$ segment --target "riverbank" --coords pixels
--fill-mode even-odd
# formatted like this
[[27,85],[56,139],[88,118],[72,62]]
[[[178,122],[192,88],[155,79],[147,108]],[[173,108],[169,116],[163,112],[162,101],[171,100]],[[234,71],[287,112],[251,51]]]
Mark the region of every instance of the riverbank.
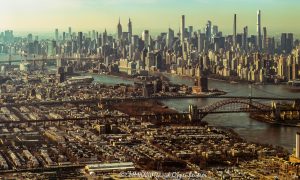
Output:
[[[293,127],[276,125],[252,119],[247,113],[241,113],[237,114],[212,114],[205,117],[204,121],[208,122],[210,126],[223,127],[232,129],[243,138],[250,142],[253,142],[265,144],[272,144],[276,146],[281,146],[287,149],[291,152],[295,146],[295,134],[299,131],[299,127]],[[217,99],[173,99],[171,100],[162,100],[161,102],[167,106],[180,112],[188,112],[188,107],[191,103],[200,107],[216,103]],[[232,84],[221,81],[209,80],[209,86],[218,88],[227,91],[229,96],[248,96],[250,92],[248,84]],[[253,88],[253,95],[264,97],[272,97],[276,94],[283,95],[287,97],[295,97],[295,93],[288,92],[282,85],[270,85],[266,86],[257,86],[257,88]],[[132,84],[134,83],[133,79],[125,80],[124,78],[102,74],[94,74],[95,80],[96,82],[112,85],[124,83],[128,84]],[[184,78],[180,76],[172,74],[172,76],[165,74],[166,77],[169,78],[171,83],[178,84],[185,84],[192,86],[195,81],[191,78]],[[266,92],[273,92],[273,94],[269,94]]]
[[[217,81],[224,82],[231,84],[238,84],[236,83],[242,84],[246,84],[263,85],[287,85],[287,82],[280,82],[276,83],[266,82],[260,83],[262,82],[252,82],[244,80],[242,80],[238,78],[232,76],[228,77],[219,76],[214,74],[210,74],[209,76],[208,74],[208,79],[211,80]],[[161,73],[170,74],[168,75],[173,75],[185,78],[195,79],[197,77],[185,75],[180,75],[168,72],[159,72]]]
[[112,105],[112,108],[127,114],[132,116],[137,115],[142,115],[140,114],[149,115],[154,115],[167,113],[168,114],[174,113],[178,113],[178,111],[169,108],[169,107],[158,101],[152,100],[149,100],[145,101],[141,101],[123,102]]
[[284,122],[280,121],[275,121],[269,117],[265,117],[267,116],[264,114],[251,113],[249,116],[251,118],[255,120],[274,125],[280,126],[295,127],[300,127],[300,121],[292,120]]

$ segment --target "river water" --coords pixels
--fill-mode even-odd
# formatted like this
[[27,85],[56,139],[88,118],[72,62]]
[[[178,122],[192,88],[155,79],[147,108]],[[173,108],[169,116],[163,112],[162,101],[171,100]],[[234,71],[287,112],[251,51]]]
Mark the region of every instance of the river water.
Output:
[[[242,113],[238,114],[210,114],[203,119],[211,125],[232,128],[236,132],[249,141],[260,143],[264,143],[281,146],[287,149],[291,152],[295,144],[295,136],[297,131],[300,131],[300,128],[294,127],[287,127],[268,124],[249,118],[247,113]],[[300,97],[300,93],[289,92],[284,85],[252,85],[252,96],[279,97]],[[215,80],[209,80],[209,88],[216,88],[228,92],[228,95],[243,96],[248,96],[251,94],[251,90],[248,84],[231,84],[226,82]],[[165,100],[163,101],[166,105],[179,111],[188,111],[188,105],[193,104],[199,107],[211,104],[222,99],[181,99],[179,100]],[[122,83],[129,84],[133,84],[133,80],[130,80],[119,77],[103,75],[92,75],[96,82],[110,85]],[[170,80],[172,82],[178,84],[185,84],[191,86],[193,85],[193,79],[186,77],[181,77],[174,75],[166,75]],[[7,55],[0,54],[0,60],[4,61],[8,59]],[[18,57],[13,58],[17,59]]]
[[[295,144],[295,136],[297,131],[300,131],[300,129],[296,127],[288,127],[273,125],[251,119],[247,113],[241,113],[239,114],[213,114],[209,115],[204,118],[210,125],[231,128],[244,138],[250,142],[255,142],[260,143],[271,144],[275,146],[281,146],[287,149],[291,152]],[[300,93],[292,93],[287,90],[284,85],[252,85],[252,96],[279,97],[299,97]],[[216,88],[228,92],[228,95],[245,96],[249,96],[251,93],[251,89],[248,84],[231,84],[226,82],[215,80],[209,80],[209,88]],[[163,101],[166,105],[179,111],[188,111],[188,107],[191,103],[199,107],[211,104],[222,99],[180,99],[178,100],[165,100]],[[103,75],[94,75],[95,80],[96,82],[112,84],[117,83],[123,83],[132,84],[133,80],[126,80],[120,77],[116,77]],[[174,75],[166,75],[170,80],[171,82],[179,84],[185,84],[191,86],[193,85],[193,79],[186,77],[182,77]]]
[[[208,122],[210,125],[227,127],[232,129],[239,134],[244,138],[249,141],[269,144],[282,146],[292,152],[292,150],[295,145],[295,140],[296,132],[300,130],[300,128],[296,127],[287,127],[269,124],[255,120],[251,119],[247,113],[242,113],[238,114],[212,114],[205,117],[204,120]],[[288,91],[284,85],[252,85],[252,96],[275,97],[300,97],[300,93],[295,93]],[[239,96],[249,96],[251,93],[251,89],[248,84],[231,84],[226,82],[215,80],[209,80],[209,88],[216,88],[228,92],[228,95]],[[170,107],[173,107],[180,111],[188,111],[188,105],[191,104],[197,105],[199,107],[210,104],[220,100],[220,99],[182,99],[178,100],[167,100],[163,102]],[[185,77],[181,77],[174,75],[167,75],[172,82],[177,83],[183,83],[189,85],[193,85],[193,80],[189,78]]]

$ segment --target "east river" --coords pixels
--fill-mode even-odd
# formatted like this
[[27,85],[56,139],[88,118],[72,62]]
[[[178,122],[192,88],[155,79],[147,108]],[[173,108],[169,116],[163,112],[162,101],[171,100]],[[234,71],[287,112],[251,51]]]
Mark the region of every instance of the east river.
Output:
[[[281,146],[287,149],[291,152],[295,144],[295,135],[300,129],[296,127],[289,127],[273,125],[257,121],[249,118],[247,113],[241,113],[239,114],[217,114],[209,115],[204,118],[210,125],[231,128],[247,140],[251,142],[264,143]],[[252,92],[252,96],[279,97],[300,97],[300,93],[289,92],[284,85],[253,85]],[[209,88],[216,88],[228,92],[228,95],[245,96],[249,96],[251,91],[248,84],[231,84],[226,82],[214,80],[209,80]],[[188,104],[194,104],[199,107],[211,104],[222,99],[181,99],[179,100],[165,100],[163,101],[166,105],[179,111],[188,111]],[[93,75],[96,82],[107,84],[119,84],[117,83],[133,84],[133,80],[130,80],[119,77],[103,75]],[[192,86],[194,81],[190,78],[173,75],[166,75],[170,80],[172,82],[178,84],[184,84]],[[7,56],[0,54],[0,60],[7,60]]]
[[[300,131],[300,128],[273,125],[257,121],[250,118],[247,113],[241,113],[237,114],[212,114],[204,118],[210,125],[231,128],[247,140],[251,142],[263,143],[282,146],[292,152],[292,150],[295,145],[295,136],[297,131]],[[287,90],[284,85],[253,85],[252,90],[252,96],[277,97],[299,97],[300,93],[293,93]],[[251,93],[251,89],[248,84],[231,84],[226,82],[215,80],[209,80],[209,88],[216,88],[228,92],[228,95],[245,96],[249,96]],[[163,101],[166,105],[179,111],[188,111],[188,104],[194,104],[199,107],[211,104],[222,99],[181,99],[179,100],[165,100]],[[95,81],[102,83],[114,84],[121,83],[127,83],[132,84],[134,81],[118,77],[103,75],[94,75]],[[173,75],[166,75],[170,80],[171,82],[179,84],[184,84],[192,86],[194,81],[190,78]]]

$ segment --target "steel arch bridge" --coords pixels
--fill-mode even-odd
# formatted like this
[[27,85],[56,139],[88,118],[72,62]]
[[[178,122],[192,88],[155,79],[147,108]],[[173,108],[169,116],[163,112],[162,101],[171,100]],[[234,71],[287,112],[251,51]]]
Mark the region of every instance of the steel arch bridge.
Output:
[[231,113],[254,112],[263,112],[270,113],[273,111],[272,107],[262,103],[248,99],[240,99],[237,98],[233,99],[227,99],[219,101],[210,105],[205,106],[199,109],[198,110],[199,117],[197,117],[201,120],[206,116],[209,114],[227,113]]

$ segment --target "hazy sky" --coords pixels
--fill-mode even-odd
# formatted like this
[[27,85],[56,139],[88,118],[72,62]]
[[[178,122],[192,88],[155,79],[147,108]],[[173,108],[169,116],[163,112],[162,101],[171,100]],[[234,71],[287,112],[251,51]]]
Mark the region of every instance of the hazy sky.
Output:
[[134,32],[139,33],[144,29],[148,29],[152,32],[165,31],[170,27],[178,31],[180,22],[179,19],[182,14],[186,14],[186,25],[194,25],[194,29],[202,29],[208,19],[219,26],[219,29],[227,34],[232,32],[233,14],[237,13],[238,31],[242,33],[242,28],[247,24],[251,33],[254,33],[256,28],[256,11],[261,8],[262,14],[262,25],[267,27],[269,33],[290,32],[296,33],[300,32],[300,27],[299,23],[300,15],[300,0],[0,0],[0,31],[7,29],[13,29],[14,31],[49,32],[54,32],[54,28],[58,28],[62,31],[67,31],[67,27],[72,26],[74,31],[85,31],[95,29],[102,32],[106,28],[114,33],[120,15],[124,31],[127,30],[127,24],[129,16],[132,19]]

